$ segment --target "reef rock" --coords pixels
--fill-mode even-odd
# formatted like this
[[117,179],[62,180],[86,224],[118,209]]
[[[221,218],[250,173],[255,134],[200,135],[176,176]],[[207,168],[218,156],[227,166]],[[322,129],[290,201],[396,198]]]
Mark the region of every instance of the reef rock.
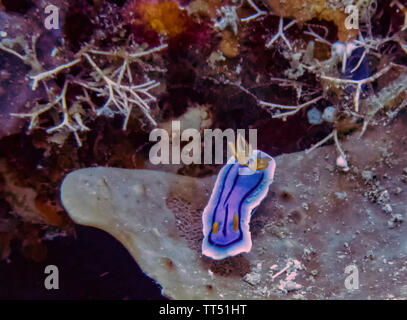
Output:
[[[332,299],[407,298],[407,252],[406,219],[407,168],[407,138],[400,134],[406,130],[407,118],[405,113],[390,126],[367,130],[360,140],[355,134],[341,144],[348,157],[350,171],[342,172],[334,167],[337,151],[333,145],[322,147],[309,153],[301,152],[276,157],[276,175],[268,195],[252,217],[250,226],[253,244],[251,252],[217,262],[201,255],[202,234],[201,214],[209,198],[216,176],[200,179],[152,170],[131,170],[101,167],[83,169],[72,172],[65,178],[61,190],[62,203],[76,223],[102,228],[121,241],[134,257],[144,272],[160,284],[164,295],[176,299]],[[352,265],[358,272],[358,289],[346,288],[346,268]]]

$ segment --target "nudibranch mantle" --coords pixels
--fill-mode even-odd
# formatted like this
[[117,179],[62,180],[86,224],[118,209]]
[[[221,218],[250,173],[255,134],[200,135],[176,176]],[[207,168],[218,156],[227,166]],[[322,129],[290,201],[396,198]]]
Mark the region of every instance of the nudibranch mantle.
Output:
[[202,245],[202,254],[216,260],[220,260],[227,257],[250,251],[252,246],[251,236],[249,228],[250,219],[252,214],[267,194],[269,187],[273,180],[276,165],[274,159],[267,154],[259,150],[253,150],[249,157],[249,163],[257,162],[264,165],[260,165],[254,166],[241,164],[233,155],[221,169],[219,173],[209,201],[203,212],[202,218],[204,239]]

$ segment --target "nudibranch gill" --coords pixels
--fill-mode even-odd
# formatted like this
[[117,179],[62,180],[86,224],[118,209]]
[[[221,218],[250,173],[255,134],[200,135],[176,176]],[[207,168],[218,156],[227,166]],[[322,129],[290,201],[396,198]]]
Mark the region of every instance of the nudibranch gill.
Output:
[[249,146],[249,153],[246,158],[237,152],[234,152],[234,156],[230,157],[226,164],[222,167],[219,173],[209,201],[203,212],[202,218],[204,239],[202,245],[202,254],[216,260],[220,260],[227,257],[250,251],[252,246],[251,236],[249,228],[249,224],[251,216],[255,210],[266,196],[270,185],[273,180],[276,165],[274,159],[267,154],[259,150],[250,150]]

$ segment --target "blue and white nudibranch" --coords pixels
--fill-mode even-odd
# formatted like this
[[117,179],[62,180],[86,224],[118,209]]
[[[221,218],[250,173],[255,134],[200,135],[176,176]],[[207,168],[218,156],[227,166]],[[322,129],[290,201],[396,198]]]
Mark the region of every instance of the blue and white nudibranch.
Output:
[[[255,210],[266,196],[270,185],[273,180],[276,165],[274,159],[267,154],[259,150],[251,150],[251,148],[245,141],[239,134],[238,138],[237,151],[232,143],[229,146],[234,154],[221,169],[219,173],[209,201],[203,212],[202,218],[204,239],[202,245],[202,254],[216,260],[220,260],[227,257],[250,251],[252,246],[251,236],[249,228],[249,224],[251,216]],[[246,146],[245,151],[242,152],[240,147],[242,140]]]

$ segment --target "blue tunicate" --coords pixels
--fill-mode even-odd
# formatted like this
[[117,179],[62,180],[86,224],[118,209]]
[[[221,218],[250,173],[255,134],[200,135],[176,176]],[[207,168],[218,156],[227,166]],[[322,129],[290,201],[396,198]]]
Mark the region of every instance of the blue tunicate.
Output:
[[321,112],[316,108],[315,107],[311,109],[307,112],[308,122],[311,124],[321,124],[322,122],[321,116]]
[[329,106],[325,108],[322,115],[322,119],[328,122],[334,122],[336,110],[335,111],[335,107],[331,106]]

